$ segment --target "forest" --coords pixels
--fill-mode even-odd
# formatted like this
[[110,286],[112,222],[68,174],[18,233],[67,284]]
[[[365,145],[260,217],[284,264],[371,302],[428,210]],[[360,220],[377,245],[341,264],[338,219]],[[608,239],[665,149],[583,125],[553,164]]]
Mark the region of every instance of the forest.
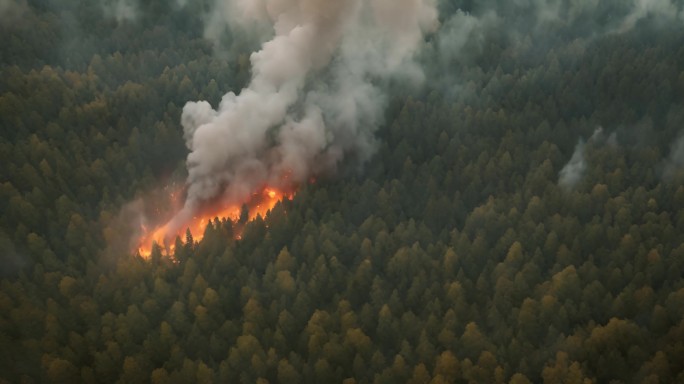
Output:
[[[309,158],[294,193],[252,220],[215,217],[203,231],[173,238],[173,249],[156,243],[148,257],[134,247],[141,217],[156,217],[157,225],[173,218],[170,190],[184,189],[190,197],[199,169],[200,128],[188,129],[189,102],[206,101],[212,114],[221,117],[230,101],[261,90],[263,52],[279,40],[281,24],[245,28],[234,14],[238,0],[0,0],[0,315],[0,383],[667,383],[684,382],[684,5],[680,0],[396,1],[405,7],[418,2],[435,13],[430,29],[421,25],[417,39],[391,38],[413,48],[397,67],[377,65],[373,50],[355,43],[366,38],[345,30],[328,66],[305,71],[281,132],[318,105],[329,142]],[[360,108],[351,140],[336,124],[337,81],[348,84],[369,109]],[[329,0],[286,0],[295,13]],[[267,143],[288,139],[270,126]],[[316,169],[338,153],[330,149],[341,148],[333,168]],[[381,4],[384,0],[349,0],[349,4]],[[249,161],[270,161],[272,153]]]

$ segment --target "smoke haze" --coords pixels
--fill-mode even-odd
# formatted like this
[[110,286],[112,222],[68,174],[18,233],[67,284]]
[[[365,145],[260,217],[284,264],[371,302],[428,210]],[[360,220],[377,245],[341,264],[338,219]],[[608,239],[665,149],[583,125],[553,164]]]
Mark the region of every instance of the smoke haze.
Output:
[[635,0],[632,10],[623,21],[618,31],[621,32],[632,29],[638,21],[647,17],[654,17],[661,20],[670,21],[678,19],[680,20],[684,19],[684,12],[681,3],[674,2],[669,0]]
[[21,17],[23,13],[27,10],[27,6],[25,0],[0,0],[0,26],[10,24],[17,21],[15,20]]
[[[550,32],[560,30],[583,42],[608,34],[625,33],[631,30],[642,20],[648,19],[663,23],[684,20],[684,4],[676,0],[633,0],[629,1],[615,0],[517,0],[505,2],[493,0],[486,0],[477,2],[451,12],[451,17],[444,21],[437,38],[437,48],[442,61],[470,57],[480,52],[488,33],[495,32],[504,33],[512,44],[524,47],[531,43],[525,39],[530,35],[537,37],[535,44],[545,46],[556,38]],[[440,4],[444,7],[451,5],[444,1]]]
[[684,168],[684,136],[680,136],[673,144],[668,158],[665,162],[663,173],[663,178],[667,180],[673,178],[679,174]]
[[124,21],[131,21],[136,19],[137,15],[137,6],[138,8],[137,0],[105,0],[102,2],[103,10],[106,16],[111,17],[115,19],[119,22]]

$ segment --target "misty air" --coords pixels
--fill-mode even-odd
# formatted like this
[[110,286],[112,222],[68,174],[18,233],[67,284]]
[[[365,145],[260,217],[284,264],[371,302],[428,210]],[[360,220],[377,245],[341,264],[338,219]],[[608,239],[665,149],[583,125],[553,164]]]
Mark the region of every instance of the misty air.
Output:
[[0,0],[0,343],[0,383],[684,383],[684,0],[480,0]]

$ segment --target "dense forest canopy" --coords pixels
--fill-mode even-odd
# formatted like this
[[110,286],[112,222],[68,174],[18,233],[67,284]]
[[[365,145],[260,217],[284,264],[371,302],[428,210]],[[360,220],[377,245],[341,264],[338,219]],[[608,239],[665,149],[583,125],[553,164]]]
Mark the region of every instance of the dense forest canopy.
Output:
[[[241,21],[239,6],[263,3],[231,0],[0,0],[0,270],[0,382],[166,382],[525,383],[664,383],[684,381],[684,3],[674,0],[397,1],[397,6],[419,3],[434,10],[435,24],[423,29],[403,59],[422,75],[408,78],[399,69],[390,76],[349,60],[372,57],[353,50],[331,55],[331,66],[306,72],[299,89],[323,91],[336,77],[335,67],[361,69],[358,86],[373,90],[379,114],[357,122],[368,152],[348,150],[336,166],[301,184],[291,200],[282,200],[266,215],[245,223],[217,218],[203,232],[176,237],[172,253],[157,246],[146,260],[129,247],[143,216],[163,222],[173,217],[171,193],[192,181],[183,116],[185,103],[204,101],[218,114],[225,94],[249,88],[257,75],[253,53],[279,35],[272,25]],[[289,0],[280,4],[298,9],[325,3]],[[382,8],[386,0],[357,1]],[[311,100],[297,99],[294,110]]]

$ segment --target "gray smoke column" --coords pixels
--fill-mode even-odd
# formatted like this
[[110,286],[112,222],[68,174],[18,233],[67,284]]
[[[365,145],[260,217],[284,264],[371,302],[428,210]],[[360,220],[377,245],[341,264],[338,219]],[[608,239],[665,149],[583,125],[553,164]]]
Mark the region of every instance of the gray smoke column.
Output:
[[361,162],[369,158],[375,148],[374,133],[381,122],[386,98],[378,84],[391,76],[399,76],[415,84],[423,80],[422,72],[412,59],[424,40],[424,33],[437,28],[437,13],[434,3],[428,0],[232,0],[226,8],[238,13],[236,18],[242,24],[251,21],[271,24],[274,36],[251,55],[252,77],[249,85],[238,93],[228,92],[215,111],[206,101],[188,102],[183,109],[182,122],[186,144],[190,151],[187,159],[188,177],[188,195],[184,208],[171,223],[171,227],[182,225],[204,201],[220,198],[233,203],[246,200],[251,193],[265,185],[287,186],[307,180],[311,175],[333,171],[344,157],[351,154]]

